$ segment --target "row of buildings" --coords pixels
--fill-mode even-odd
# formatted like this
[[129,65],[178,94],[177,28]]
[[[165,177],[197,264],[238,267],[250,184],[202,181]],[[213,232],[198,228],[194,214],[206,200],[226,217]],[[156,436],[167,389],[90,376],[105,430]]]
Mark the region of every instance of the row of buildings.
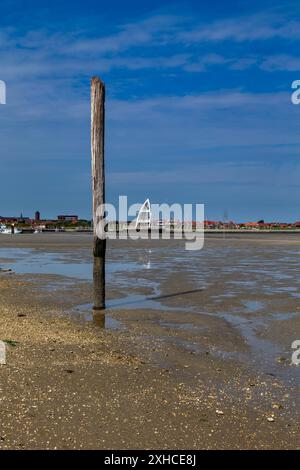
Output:
[[[79,217],[76,215],[58,215],[56,219],[42,219],[39,211],[35,211],[35,218],[24,217],[22,213],[19,217],[14,216],[12,217],[0,216],[0,223],[7,225],[18,225],[32,227],[36,227],[47,228],[48,226],[71,225],[77,225],[79,222]],[[80,221],[83,222],[89,222],[87,221]]]
[[[193,221],[184,223],[185,227],[189,226],[191,230],[203,229],[208,230],[290,230],[300,230],[300,220],[292,223],[274,222],[266,222],[263,220],[256,222],[245,222],[237,223],[233,221],[224,222],[224,221],[205,220],[204,224]],[[68,226],[73,227],[91,227],[91,221],[82,219],[77,215],[58,215],[56,219],[42,219],[39,211],[36,211],[34,218],[24,217],[22,213],[19,217],[8,217],[0,216],[0,224],[21,226],[42,229],[50,229],[54,227]],[[151,228],[162,228],[174,230],[181,229],[183,225],[182,221],[176,220],[158,220],[160,221],[151,220]],[[129,221],[115,221],[108,223],[108,230],[126,230],[131,222]]]
[[290,230],[288,229],[295,230],[300,229],[300,221],[292,222],[294,223],[273,222],[266,222],[263,220],[256,222],[246,222],[238,223],[231,221],[227,222],[219,221],[213,221],[206,220],[204,223],[204,228],[207,230],[221,229],[234,230]]
[[[183,228],[193,230],[204,230],[208,231],[229,230],[249,230],[253,231],[264,230],[268,231],[273,230],[300,230],[300,221],[292,223],[270,222],[258,221],[260,222],[250,222],[238,223],[231,221],[227,222],[206,220],[202,223],[194,221],[187,221],[183,222],[178,220],[151,220],[151,229],[154,229],[179,230]],[[130,221],[108,222],[108,231],[120,230],[120,231],[128,229],[130,223],[133,230],[136,225],[134,222]]]

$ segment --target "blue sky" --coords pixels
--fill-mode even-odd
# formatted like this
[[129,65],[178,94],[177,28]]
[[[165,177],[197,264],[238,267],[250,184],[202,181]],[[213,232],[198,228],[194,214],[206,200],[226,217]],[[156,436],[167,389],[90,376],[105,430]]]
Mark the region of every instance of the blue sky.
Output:
[[142,202],[148,197],[154,202],[205,203],[206,219],[220,219],[226,211],[233,220],[299,220],[300,140],[300,106],[291,105],[291,82],[300,78],[300,6],[298,1],[176,1],[68,1],[2,0],[0,20],[0,79],[7,83],[7,104],[0,107],[1,180],[0,191],[0,215],[23,213],[31,217],[38,208],[44,217],[55,217],[58,213],[71,212],[90,218],[90,132],[89,89],[91,76],[100,75],[107,85],[107,124],[106,143],[107,201],[115,204],[119,195],[127,194],[131,203]]

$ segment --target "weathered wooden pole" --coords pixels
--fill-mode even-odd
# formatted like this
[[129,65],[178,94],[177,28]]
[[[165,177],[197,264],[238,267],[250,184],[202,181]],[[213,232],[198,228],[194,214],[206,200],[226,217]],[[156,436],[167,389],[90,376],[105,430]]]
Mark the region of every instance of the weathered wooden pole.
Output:
[[94,264],[93,269],[94,297],[94,301],[93,310],[101,310],[105,308],[105,263],[106,241],[104,224],[105,184],[104,155],[105,119],[105,84],[97,77],[93,77],[91,83],[91,142],[92,164],[92,178],[93,200],[93,228],[94,232],[93,249]]

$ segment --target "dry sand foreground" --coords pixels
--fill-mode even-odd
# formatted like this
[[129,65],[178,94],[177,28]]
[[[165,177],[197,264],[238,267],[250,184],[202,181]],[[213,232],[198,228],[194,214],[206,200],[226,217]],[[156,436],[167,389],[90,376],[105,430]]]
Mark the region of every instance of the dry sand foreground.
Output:
[[[53,300],[40,292],[33,277],[13,275],[0,275],[1,300],[0,340],[9,339],[18,342],[16,346],[7,346],[7,364],[1,366],[0,449],[222,449],[227,448],[240,449],[299,448],[299,409],[292,390],[272,374],[259,372],[236,360],[210,355],[209,346],[213,333],[218,334],[225,350],[227,342],[243,351],[244,343],[221,319],[205,318],[206,327],[210,329],[212,336],[206,335],[206,351],[198,354],[161,341],[161,336],[141,335],[141,327],[114,332],[98,328],[92,323],[81,323],[66,317],[64,312],[70,307],[66,300]],[[135,310],[134,315],[143,314],[149,317],[154,313]],[[83,296],[89,286],[81,286],[79,295]],[[123,313],[125,319],[131,309]]]

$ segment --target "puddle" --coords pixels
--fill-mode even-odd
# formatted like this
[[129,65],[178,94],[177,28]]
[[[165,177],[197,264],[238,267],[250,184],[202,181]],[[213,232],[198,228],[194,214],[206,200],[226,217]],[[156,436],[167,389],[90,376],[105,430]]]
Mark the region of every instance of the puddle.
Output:
[[253,300],[249,300],[244,302],[245,307],[245,311],[248,313],[252,313],[257,312],[263,309],[264,307],[264,303],[260,301]]
[[95,323],[98,327],[104,328],[108,330],[124,330],[125,328],[123,324],[119,321],[109,315],[105,309],[105,313],[100,311],[101,312],[94,312],[92,308],[92,304],[84,304],[74,308],[71,313],[72,317],[74,317],[78,320],[85,321],[91,321]]
[[[3,268],[9,268],[17,274],[34,274],[55,275],[84,280],[92,280],[92,275],[93,271],[92,264],[92,260],[85,254],[86,260],[77,253],[73,254],[49,252],[42,252],[37,250],[7,249],[0,249],[0,266]],[[120,262],[114,261],[107,263],[107,272],[108,276],[124,271],[129,272],[137,271],[144,268],[136,262]],[[77,262],[74,262],[74,257]]]
[[[119,321],[113,318],[109,314],[110,310],[116,309],[119,310],[126,310],[128,309],[133,310],[148,309],[153,310],[175,312],[191,312],[191,308],[169,307],[164,305],[160,302],[154,298],[135,294],[137,295],[129,295],[121,299],[111,299],[106,302],[105,315],[105,328],[117,330],[123,330],[127,327]],[[81,318],[87,321],[94,321],[93,306],[92,302],[76,306],[73,310],[76,315],[80,314]],[[162,322],[161,325],[167,327],[187,330],[198,329],[196,326],[191,323],[180,323],[178,324],[174,323]]]
[[[137,294],[133,294],[122,298],[116,299],[107,300],[106,305],[105,312],[115,309],[120,310],[128,310],[126,309],[135,310],[146,309],[162,311],[177,312],[190,312],[193,310],[191,308],[179,307],[171,307],[163,305],[160,301],[160,296],[154,297]],[[81,312],[92,312],[93,303],[86,303],[88,304],[83,304],[76,307],[76,310],[80,310]],[[88,313],[87,320],[91,319]]]
[[291,367],[282,368],[277,359],[284,354],[282,347],[266,339],[259,337],[260,333],[268,329],[269,321],[271,319],[279,321],[294,318],[300,314],[298,313],[278,313],[265,316],[252,318],[234,315],[227,312],[218,313],[217,316],[226,320],[234,326],[241,334],[250,347],[250,354],[236,353],[236,358],[249,364],[251,363],[263,371],[267,373],[274,373],[274,375],[293,382],[298,379],[295,376],[295,370]]
[[202,328],[197,326],[192,323],[179,323],[171,322],[161,321],[159,322],[160,326],[167,328],[174,329],[190,331],[193,331],[202,329]]
[[[123,310],[154,310],[167,313],[160,321],[162,327],[189,332],[193,330],[197,331],[197,326],[191,322],[184,322],[184,312],[222,318],[229,322],[243,337],[250,347],[250,355],[242,355],[216,350],[215,354],[225,357],[235,357],[247,363],[252,362],[263,370],[267,369],[289,375],[295,374],[287,366],[284,373],[276,364],[276,357],[283,355],[282,346],[266,341],[259,335],[270,326],[270,322],[276,320],[280,321],[296,317],[297,313],[267,313],[265,302],[258,300],[250,300],[254,292],[256,297],[270,296],[268,302],[272,302],[272,296],[280,294],[290,300],[299,298],[298,266],[300,253],[282,247],[282,257],[278,256],[278,247],[261,250],[257,248],[225,248],[216,245],[213,249],[207,248],[199,252],[188,252],[183,249],[165,248],[158,247],[152,250],[137,248],[118,248],[108,251],[107,262],[107,277],[109,285],[120,293],[124,287],[128,293],[140,288],[153,294],[144,295],[133,293],[122,298],[108,300],[105,313],[93,314],[91,303],[79,305],[69,313],[81,321],[92,321],[109,330],[126,330],[126,321],[122,322],[116,319],[112,311]],[[61,276],[61,281],[55,279],[48,281],[42,289],[57,291],[69,285],[74,281],[92,281],[92,258],[89,249],[79,249],[75,251],[47,252],[36,249],[26,249],[0,248],[0,268],[9,268],[18,274],[37,274]],[[165,285],[170,275],[176,277],[177,272],[185,275],[191,285],[202,288],[168,295],[161,295],[161,284]],[[218,307],[218,303],[237,298],[242,307],[236,310],[232,301],[233,309],[229,312],[220,311],[227,309]],[[202,290],[207,292],[212,287],[212,295],[205,298],[208,308],[197,300],[193,301],[192,293]],[[168,299],[176,296],[184,306],[171,307],[164,304]],[[178,322],[168,321],[167,312],[178,313]],[[196,343],[181,339],[186,348],[196,347]],[[183,303],[185,294],[189,303]],[[176,337],[170,334],[169,342]],[[199,344],[201,341],[201,332],[199,332]],[[175,281],[175,291],[179,288]]]

